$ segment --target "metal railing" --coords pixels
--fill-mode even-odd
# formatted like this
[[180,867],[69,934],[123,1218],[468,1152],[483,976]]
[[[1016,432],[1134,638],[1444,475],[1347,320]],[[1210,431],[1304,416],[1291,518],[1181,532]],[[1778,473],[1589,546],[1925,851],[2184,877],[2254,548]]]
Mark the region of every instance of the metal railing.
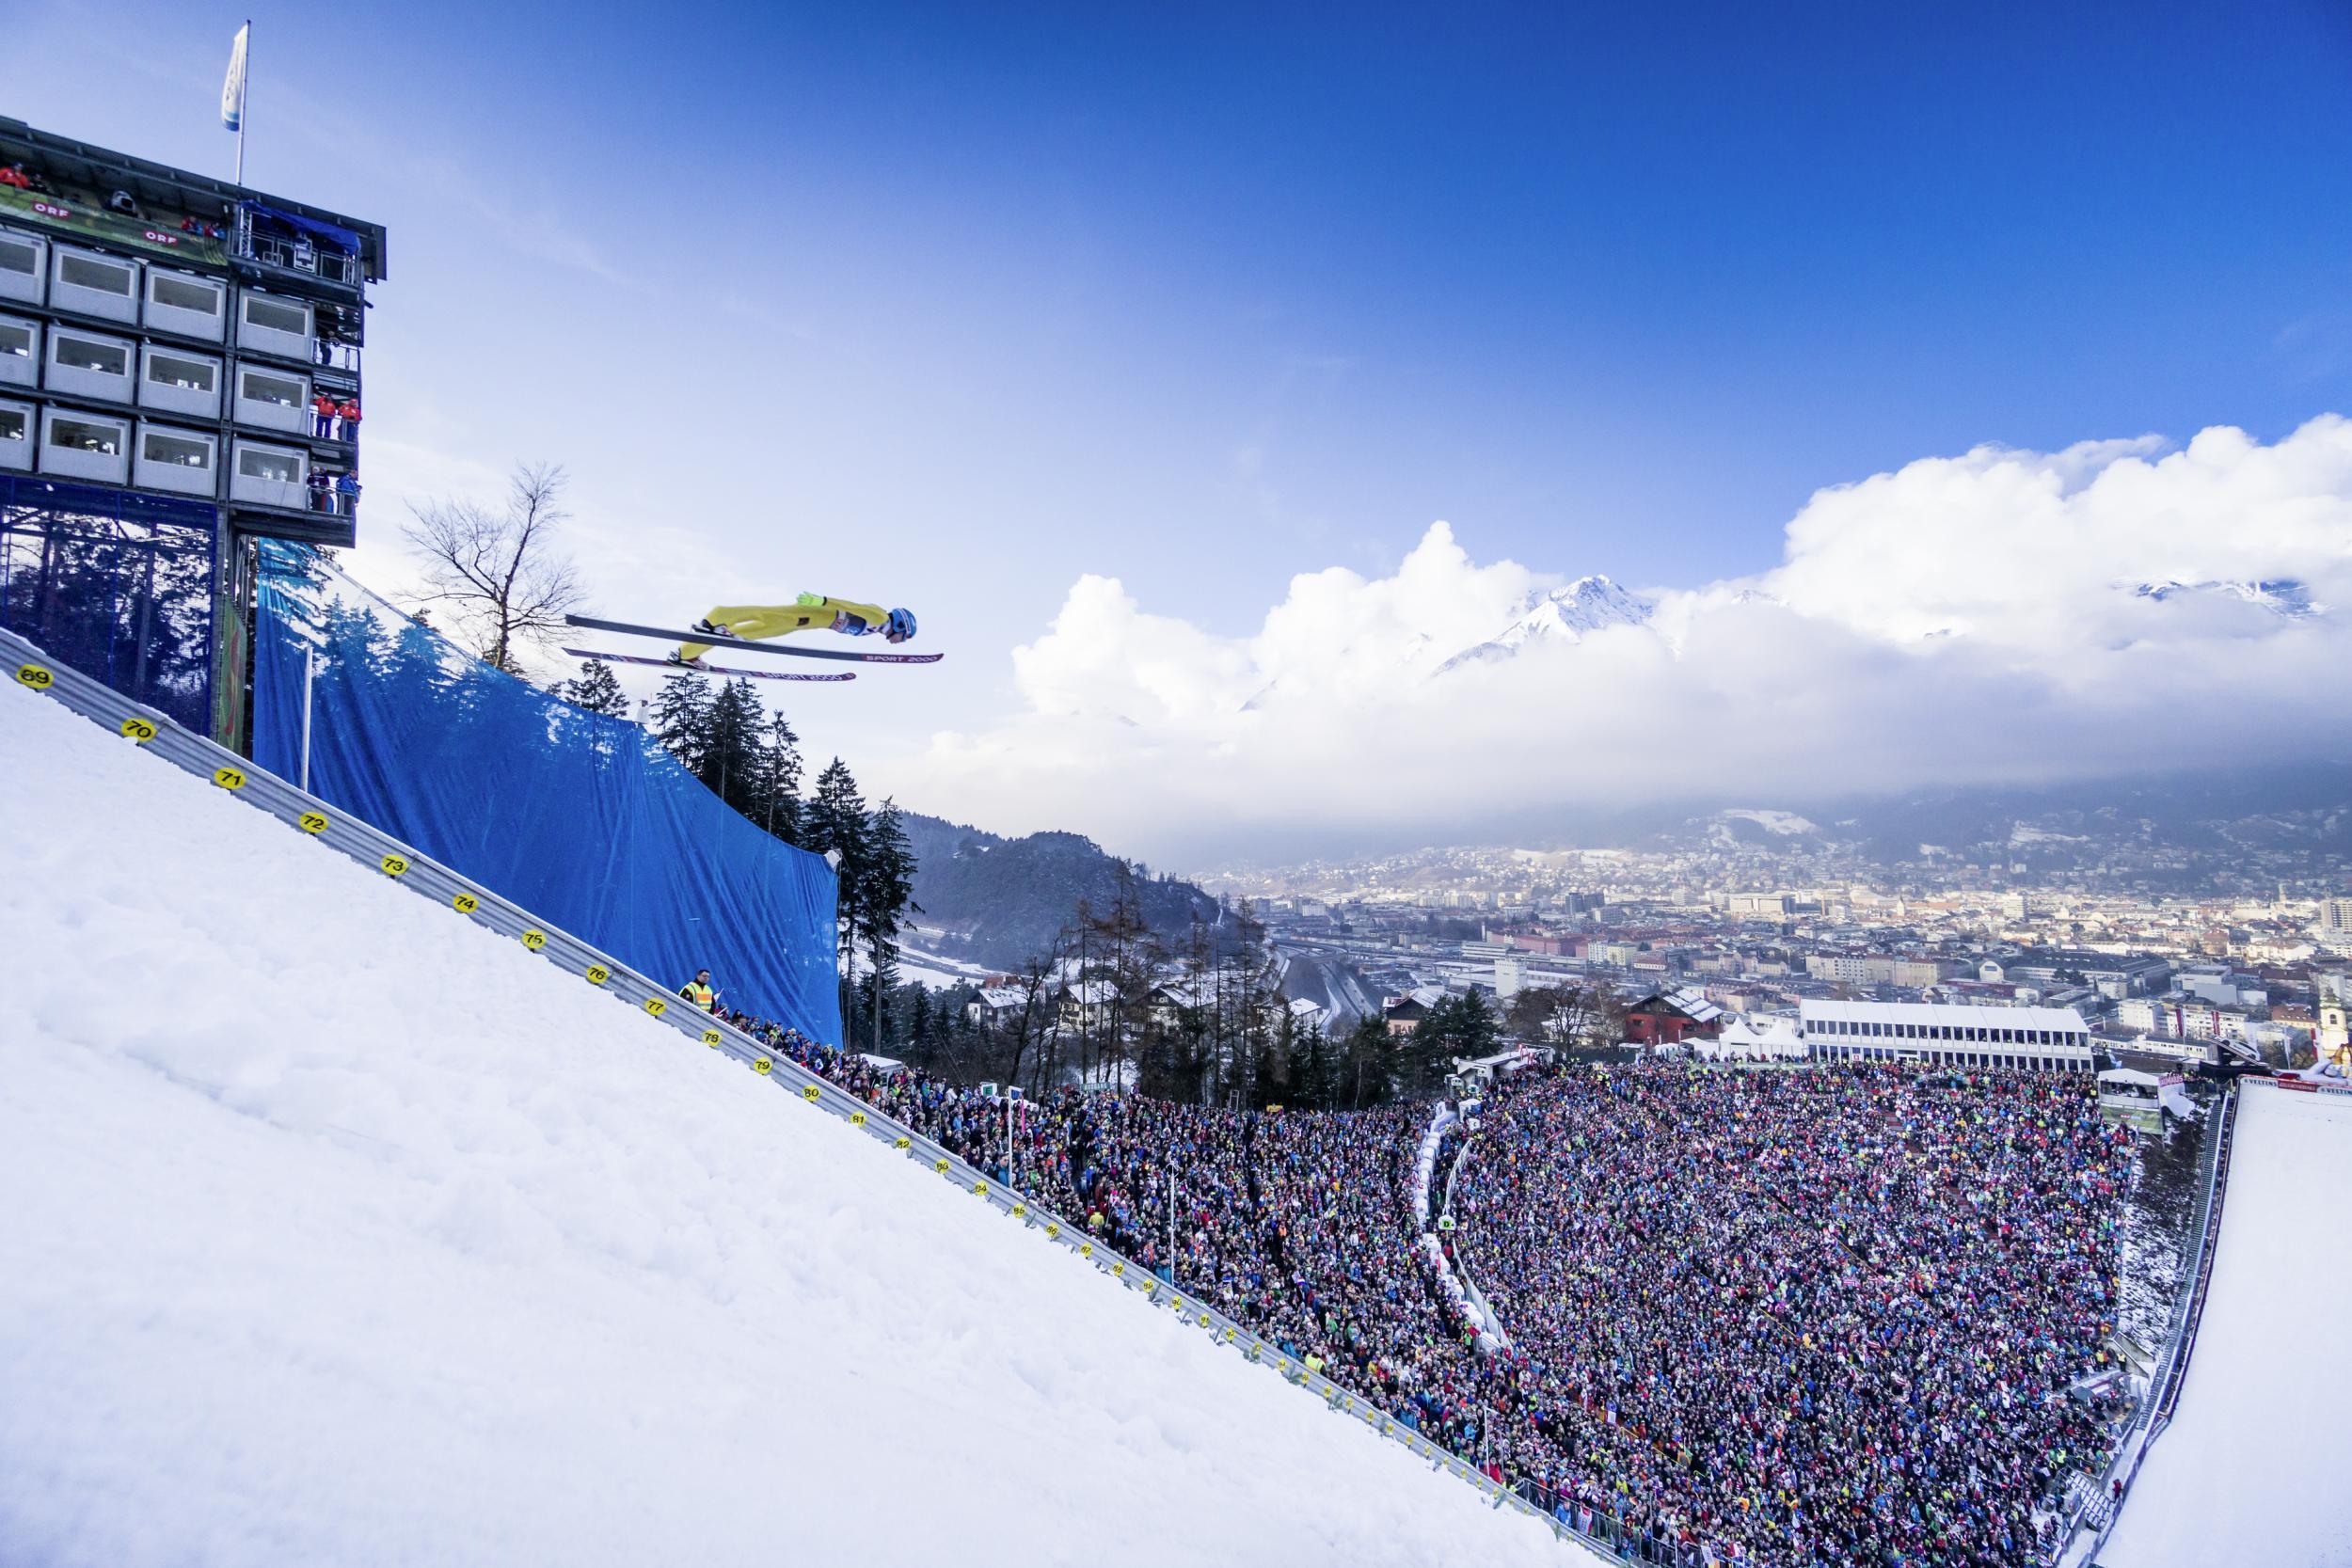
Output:
[[262,232],[254,227],[250,211],[240,206],[230,240],[231,253],[243,259],[285,271],[315,276],[346,286],[357,286],[359,281],[359,264],[358,257],[308,240]]
[[1088,1231],[961,1160],[947,1148],[716,1017],[696,1011],[671,990],[381,832],[43,653],[31,641],[0,628],[0,674],[8,684],[49,696],[158,758],[211,783],[299,832],[538,955],[631,1007],[749,1067],[797,1098],[917,1161],[1032,1232],[1094,1264],[1098,1273],[1135,1291],[1323,1401],[1331,1411],[1358,1420],[1473,1486],[1495,1508],[1506,1507],[1542,1521],[1555,1535],[1612,1554],[1620,1548],[1599,1535],[1585,1535],[1357,1394],[1350,1392],[1215,1307],[1093,1240]]

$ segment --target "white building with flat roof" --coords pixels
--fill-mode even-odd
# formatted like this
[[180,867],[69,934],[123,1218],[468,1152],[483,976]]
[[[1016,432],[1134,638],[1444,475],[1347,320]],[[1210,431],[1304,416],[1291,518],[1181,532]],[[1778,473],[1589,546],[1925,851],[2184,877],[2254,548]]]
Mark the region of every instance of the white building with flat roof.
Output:
[[1806,1000],[1800,1004],[1801,1022],[1808,1054],[1820,1061],[1915,1061],[1960,1067],[2002,1067],[2090,1071],[2096,1066],[2092,1037],[2084,1018],[2071,1009],[2042,1007],[1983,1007],[1956,1005]]

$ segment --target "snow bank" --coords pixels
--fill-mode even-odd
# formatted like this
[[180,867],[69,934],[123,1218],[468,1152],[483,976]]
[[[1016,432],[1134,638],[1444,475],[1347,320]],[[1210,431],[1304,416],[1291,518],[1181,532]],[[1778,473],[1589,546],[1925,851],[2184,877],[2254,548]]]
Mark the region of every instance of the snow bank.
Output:
[[2211,1287],[2175,1420],[2152,1447],[2100,1560],[2107,1568],[2193,1568],[2238,1562],[2313,1567],[2352,1564],[2352,1500],[2334,1475],[2337,1458],[2352,1444],[2352,1364],[2327,1327],[2352,1289],[2352,1219],[2343,1196],[2352,1186],[2352,1100],[2249,1085],[2244,1089]]
[[1545,1532],[1158,1312],[903,1158],[590,988],[39,698],[0,692],[0,746],[18,791],[0,831],[0,1560],[9,1564],[611,1563],[1544,1562],[1577,1560]]

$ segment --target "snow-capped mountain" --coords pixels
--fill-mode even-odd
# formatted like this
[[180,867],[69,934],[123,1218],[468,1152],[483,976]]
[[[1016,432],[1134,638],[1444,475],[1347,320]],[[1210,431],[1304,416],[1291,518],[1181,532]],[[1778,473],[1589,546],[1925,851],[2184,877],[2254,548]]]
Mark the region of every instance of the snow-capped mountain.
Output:
[[2159,602],[2175,602],[2198,599],[2233,599],[2268,610],[2285,620],[2302,620],[2323,613],[2326,607],[2314,603],[2305,584],[2294,578],[2280,578],[2258,581],[2210,580],[2192,582],[2178,580],[2138,583],[2133,590],[2138,597]]
[[1575,642],[1587,633],[1612,626],[1645,625],[1656,608],[1653,602],[1625,590],[1604,575],[1589,575],[1560,588],[1532,594],[1518,607],[1513,622],[1494,638],[1454,655],[1437,668],[1440,674],[1465,664],[1510,657],[1533,642]]
[[1704,819],[1692,819],[1692,826],[1704,828],[1706,842],[1716,847],[1730,848],[1785,842],[1803,835],[1818,835],[1820,830],[1812,819],[1787,810],[1760,808],[1725,808]]
[[1754,824],[1772,835],[1782,837],[1819,832],[1819,828],[1812,820],[1796,813],[1776,809],[1748,808],[1727,808],[1715,814],[1716,819],[1723,821],[1743,820]]

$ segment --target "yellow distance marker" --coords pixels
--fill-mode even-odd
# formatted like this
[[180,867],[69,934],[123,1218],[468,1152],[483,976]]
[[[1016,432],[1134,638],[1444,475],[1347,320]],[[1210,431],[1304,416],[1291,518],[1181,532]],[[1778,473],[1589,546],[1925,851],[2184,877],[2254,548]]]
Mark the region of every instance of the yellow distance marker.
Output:
[[55,674],[47,667],[30,662],[19,666],[16,672],[16,678],[21,684],[37,690],[45,689],[53,684]]
[[1011,1206],[1010,1212],[1013,1217],[1025,1217],[1026,1213],[1025,1203],[1016,1202]]
[[644,1003],[644,1008],[649,1015],[658,1019],[666,1013],[669,1004],[665,999],[659,997],[647,997]]
[[1125,1263],[1121,1261],[1113,1264],[1110,1271],[1113,1278],[1123,1278]]
[[988,1186],[985,1180],[975,1181],[973,1191],[976,1196],[986,1196],[988,1190]]
[[1093,1250],[1091,1242],[1082,1243],[1078,1250],[1080,1257],[1090,1259]]
[[397,878],[405,874],[409,868],[409,863],[402,856],[395,854],[387,854],[380,860],[380,869],[389,877]]
[[213,772],[213,781],[217,786],[232,791],[244,787],[247,781],[246,776],[243,771],[231,766],[225,766]]
[[1049,1224],[1046,1227],[1046,1235],[1049,1240],[1057,1239],[1061,1228],[1058,1224]]
[[610,978],[610,970],[599,964],[591,964],[584,972],[584,977],[590,984],[601,986]]
[[905,1150],[911,1148],[911,1140],[908,1136],[900,1135],[894,1140],[893,1148],[899,1150]]
[[754,1070],[758,1074],[764,1076],[769,1075],[772,1069],[772,1060],[764,1056],[755,1059],[753,1064]]
[[865,1111],[853,1111],[849,1117],[850,1124],[857,1127],[865,1127],[867,1123],[867,1117]]
[[938,1174],[946,1174],[949,1168],[949,1161],[945,1158],[940,1158],[934,1162],[934,1171]]
[[519,939],[525,947],[534,953],[543,949],[548,940],[545,933],[535,928],[529,928],[520,933]]
[[142,744],[153,738],[158,734],[158,728],[153,722],[138,716],[135,715],[125,719],[119,728],[123,736]]
[[453,907],[460,913],[473,913],[479,907],[479,898],[469,893],[461,892],[453,897]]
[[296,819],[296,824],[304,832],[315,835],[322,832],[330,825],[329,820],[324,814],[313,811],[305,811]]
[[[706,1046],[715,1049],[723,1044],[723,1037],[717,1029],[706,1029],[702,1035],[702,1039]],[[655,1010],[658,1017],[660,1009],[655,1009],[649,1002],[649,1010]]]

